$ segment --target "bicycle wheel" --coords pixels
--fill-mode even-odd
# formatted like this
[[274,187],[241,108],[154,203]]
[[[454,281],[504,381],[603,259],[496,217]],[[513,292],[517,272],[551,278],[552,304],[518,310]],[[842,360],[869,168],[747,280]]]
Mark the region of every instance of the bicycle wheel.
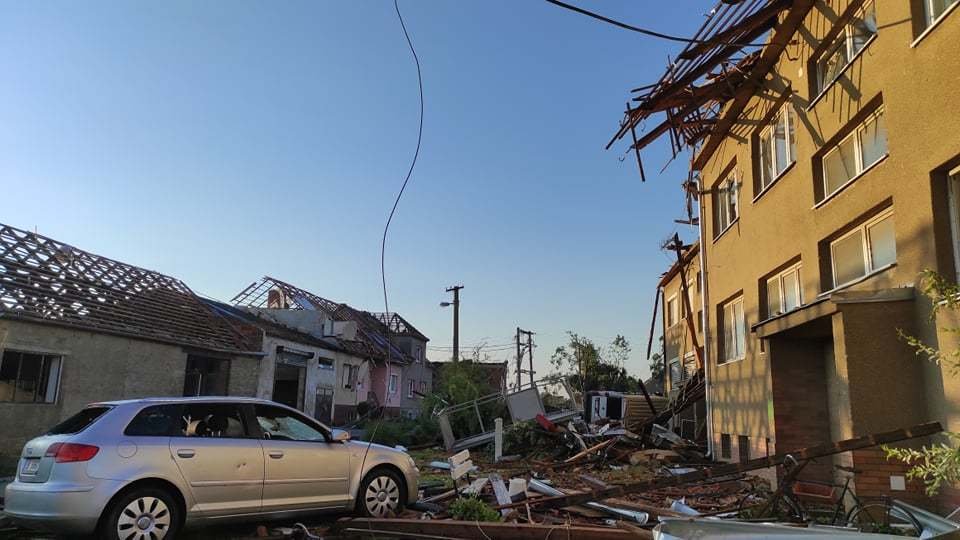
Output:
[[884,502],[879,502],[855,506],[847,516],[847,526],[856,528],[865,533],[879,533],[918,537],[922,531],[922,527],[911,514],[903,509]]
[[803,509],[793,500],[784,496],[780,496],[773,508],[769,508],[769,499],[752,495],[747,495],[738,503],[738,518],[742,520],[773,520],[778,521],[801,522],[805,520]]

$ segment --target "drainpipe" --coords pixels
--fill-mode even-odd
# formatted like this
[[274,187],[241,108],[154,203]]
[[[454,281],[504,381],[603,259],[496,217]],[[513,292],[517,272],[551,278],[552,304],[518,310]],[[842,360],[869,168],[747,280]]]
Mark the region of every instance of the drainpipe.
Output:
[[[710,314],[708,307],[709,292],[705,235],[704,197],[702,194],[699,198],[699,239],[700,243],[699,256],[699,263],[701,275],[701,284],[702,290],[701,299],[703,318],[703,356],[705,383],[705,395],[707,420],[707,447],[709,455],[714,456],[714,429],[711,394],[711,378],[710,374],[712,365],[711,361]],[[698,178],[697,189],[702,192],[702,179]]]

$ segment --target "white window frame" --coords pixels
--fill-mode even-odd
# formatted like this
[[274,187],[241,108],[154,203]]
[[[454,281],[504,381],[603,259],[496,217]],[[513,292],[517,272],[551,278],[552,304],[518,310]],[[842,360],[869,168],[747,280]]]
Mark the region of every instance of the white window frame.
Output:
[[[64,362],[64,355],[57,353],[51,353],[17,349],[0,349],[0,363],[2,363],[3,357],[6,353],[19,354],[17,373],[14,380],[13,399],[9,401],[0,401],[0,404],[9,403],[44,405],[58,404],[59,400]],[[44,391],[45,395],[48,399],[41,401],[16,401],[17,384],[22,373],[23,355],[42,356],[41,370],[46,367],[47,374],[46,387]],[[52,385],[52,396],[48,393]],[[33,393],[38,394],[39,389],[35,389]]]
[[[883,211],[841,236],[830,242],[830,261],[833,284],[833,289],[837,289],[856,282],[877,272],[890,266],[895,263],[887,264],[880,267],[874,267],[873,254],[870,248],[870,241],[869,230],[878,223],[889,218],[893,218],[893,208],[891,207]],[[836,264],[836,259],[834,251],[834,246],[838,243],[858,233],[861,234],[861,240],[864,257],[864,273],[843,283],[837,283]],[[894,242],[896,242],[895,233],[894,235]]]
[[679,322],[678,295],[679,294],[675,293],[667,298],[665,305],[665,309],[667,328],[671,328]]
[[948,173],[947,179],[948,183],[948,192],[949,210],[954,261],[957,283],[960,283],[960,166]]
[[408,386],[407,397],[409,398],[413,398],[414,396],[415,386],[415,382],[413,379],[409,379],[411,380],[408,380]]
[[[827,200],[865,173],[869,169],[889,155],[889,149],[874,161],[868,164],[863,162],[863,143],[862,134],[870,123],[883,116],[885,108],[879,107],[877,111],[873,112],[862,122],[855,127],[852,132],[832,146],[831,150],[825,153],[821,159],[822,181],[824,196],[822,202]],[[836,187],[833,191],[829,191],[827,168],[828,157],[838,151],[849,140],[854,137],[854,147],[855,169],[854,174]]]
[[802,263],[799,262],[769,278],[765,282],[766,292],[769,296],[769,283],[772,281],[778,281],[778,287],[779,295],[778,302],[780,309],[773,313],[769,312],[770,297],[767,298],[767,306],[768,310],[767,317],[770,318],[787,313],[784,309],[786,298],[784,286],[784,277],[796,273],[796,279],[795,290],[798,301],[798,306],[791,311],[798,309],[804,305],[803,301],[801,277]]
[[715,236],[716,239],[725,232],[737,222],[739,218],[739,202],[740,182],[735,174],[731,174],[728,178],[718,184],[714,193],[716,204],[715,210],[718,214],[717,219],[717,227],[719,231]]
[[388,390],[389,394],[396,394],[398,390],[399,382],[399,375],[395,374],[389,374],[389,385]]
[[[760,132],[759,139],[760,149],[758,156],[760,163],[760,188],[761,192],[776,182],[796,161],[794,146],[796,142],[790,128],[794,122],[793,115],[789,104],[785,103],[774,116],[769,124]],[[777,144],[774,134],[778,124],[783,125],[785,132],[786,160],[785,165],[781,170],[776,169],[776,161]],[[770,154],[774,169],[771,176],[765,181],[766,172],[763,166],[762,154],[764,145]]]
[[[817,59],[815,63],[817,88],[818,96],[823,94],[849,67],[879,34],[879,29],[867,40],[859,50],[854,50],[854,26],[853,21],[862,20],[863,16],[870,8],[874,9],[874,16],[876,20],[876,0],[871,0],[861,7],[853,17],[844,27],[839,34]],[[824,80],[821,62],[839,45],[844,47],[847,57],[847,62],[838,70],[836,75],[829,80]],[[924,0],[925,4],[929,0]]]
[[935,16],[933,14],[933,0],[923,0],[924,17],[925,23],[925,28],[931,28],[937,24],[943,17],[947,16],[960,1],[960,0],[955,0],[945,8],[943,12]]
[[[736,298],[722,304],[723,341],[722,343],[723,349],[719,355],[722,360],[721,364],[725,364],[738,361],[745,358],[746,340],[746,318],[744,310],[744,297],[741,295]],[[742,332],[742,338],[743,348],[739,349],[736,331]],[[737,322],[735,306],[739,304],[742,320]],[[728,339],[727,324],[733,324],[731,335],[732,339]],[[731,343],[733,344],[733,356],[729,356]]]
[[[684,379],[684,370],[679,356],[671,359],[667,363],[667,367],[669,380],[669,390],[671,391],[679,389]],[[674,370],[676,370],[679,379],[675,378]]]

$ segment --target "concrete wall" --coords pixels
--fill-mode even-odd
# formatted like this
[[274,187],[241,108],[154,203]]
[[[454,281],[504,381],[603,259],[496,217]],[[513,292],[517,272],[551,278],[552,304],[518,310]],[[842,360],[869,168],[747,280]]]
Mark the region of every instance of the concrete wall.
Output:
[[[953,271],[949,234],[944,232],[938,172],[960,159],[960,134],[953,125],[960,116],[960,101],[952,90],[960,83],[960,55],[948,54],[960,39],[960,11],[953,12],[916,45],[909,2],[876,2],[879,34],[818,100],[811,92],[809,59],[834,20],[849,4],[849,0],[818,2],[777,68],[764,82],[764,91],[745,108],[749,111],[702,171],[703,189],[709,189],[733,172],[741,180],[740,219],[721,235],[715,230],[711,195],[700,198],[706,237],[701,240],[708,259],[710,359],[717,359],[717,306],[742,293],[748,327],[762,319],[760,283],[765,276],[792,260],[800,260],[804,304],[810,302],[833,286],[821,273],[823,242],[881,205],[893,204],[897,257],[897,265],[850,287],[856,290],[875,290],[913,285],[925,267]],[[886,399],[867,383],[873,397],[852,395],[854,429],[924,416],[957,425],[960,387],[937,367],[924,364],[896,343],[895,328],[888,323],[873,327],[867,322],[845,333],[852,390],[860,376],[895,380],[904,370],[917,385],[896,395],[910,403]],[[715,445],[721,433],[747,434],[758,439],[775,436],[769,412],[772,408],[769,361],[758,338],[749,333],[745,360],[710,367]],[[825,202],[817,203],[817,156],[826,143],[878,99],[883,101],[889,156]],[[755,188],[754,139],[777,101],[790,90],[786,101],[798,120],[796,162],[762,193]],[[914,301],[906,314],[916,333],[934,343],[942,337],[927,320],[929,307]],[[866,360],[880,353],[897,358],[854,367],[854,356]],[[885,344],[883,351],[870,343]]]
[[[73,414],[90,402],[154,396],[181,396],[188,353],[182,347],[91,332],[0,318],[0,349],[53,354],[63,356],[60,387],[56,403],[47,404],[0,403],[0,456],[18,455],[25,441],[40,434],[61,420]],[[256,394],[259,365],[257,357],[231,357],[228,390],[231,395],[252,396]]]
[[433,372],[426,360],[426,342],[410,337],[405,336],[398,339],[400,346],[411,355],[415,354],[418,347],[421,352],[420,358],[410,364],[403,367],[402,372],[402,382],[400,406],[406,416],[417,416],[421,410],[422,398],[416,395],[408,397],[409,381],[413,381],[415,391],[421,392],[421,383],[425,383],[426,392],[432,391],[432,384]]
[[[303,402],[304,406],[303,411],[310,416],[315,416],[316,394],[318,390],[322,388],[334,391],[337,379],[335,353],[326,349],[268,335],[263,338],[263,352],[267,355],[261,360],[256,395],[263,399],[272,399],[274,384],[275,367],[277,362],[277,348],[282,347],[313,354],[314,356],[307,360]],[[321,368],[318,358],[331,359],[334,363],[333,368]],[[324,422],[329,422],[332,418],[320,418]]]

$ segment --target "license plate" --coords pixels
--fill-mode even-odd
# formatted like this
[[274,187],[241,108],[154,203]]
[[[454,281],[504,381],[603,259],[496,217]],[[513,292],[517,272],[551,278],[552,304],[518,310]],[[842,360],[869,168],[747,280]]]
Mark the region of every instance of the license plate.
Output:
[[30,459],[25,461],[21,473],[29,475],[36,474],[39,469],[40,463],[40,459]]

